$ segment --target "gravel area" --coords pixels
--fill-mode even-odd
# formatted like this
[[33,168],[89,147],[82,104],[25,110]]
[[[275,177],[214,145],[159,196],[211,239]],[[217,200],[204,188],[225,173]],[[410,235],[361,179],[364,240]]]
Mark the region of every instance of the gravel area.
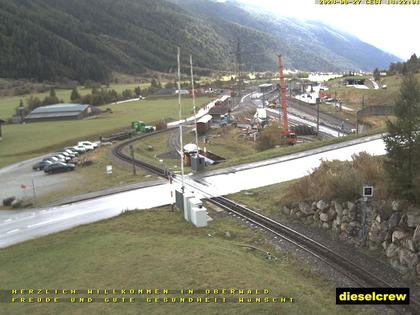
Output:
[[[47,195],[53,191],[64,189],[69,185],[78,181],[80,175],[74,172],[70,172],[51,175],[47,175],[42,171],[33,171],[31,166],[46,156],[42,156],[24,161],[0,169],[0,202],[5,198],[13,196],[20,197],[26,196],[31,197],[33,196],[33,184],[34,182],[37,197],[44,195]],[[22,189],[20,185],[25,185],[27,189]]]

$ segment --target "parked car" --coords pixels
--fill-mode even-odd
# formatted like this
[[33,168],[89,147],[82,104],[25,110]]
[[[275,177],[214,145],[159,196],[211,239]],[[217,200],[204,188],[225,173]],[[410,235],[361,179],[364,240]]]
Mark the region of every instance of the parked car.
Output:
[[58,157],[54,156],[49,156],[51,157],[45,158],[41,161],[51,161],[53,163],[60,162],[64,162],[66,161]]
[[63,172],[72,171],[75,169],[75,165],[73,164],[68,164],[61,162],[57,162],[59,163],[54,163],[44,168],[44,172],[48,174],[58,173]]
[[74,156],[78,156],[79,154],[75,149],[65,148],[64,147],[64,151],[70,153],[68,154],[73,154]]
[[66,162],[71,160],[71,158],[66,156],[62,154],[56,154],[55,156],[65,161],[66,161]]
[[84,153],[88,150],[83,146],[74,146],[73,149],[74,149],[81,154],[82,153]]
[[70,153],[64,151],[61,151],[57,153],[66,157],[69,157],[70,159],[74,157],[75,156],[74,154],[70,154]]
[[85,147],[88,150],[92,150],[96,149],[97,145],[87,141],[83,141],[85,142],[79,142],[78,145],[81,146]]
[[43,160],[33,165],[32,169],[38,171],[42,170],[47,166],[53,164],[53,162],[49,160]]

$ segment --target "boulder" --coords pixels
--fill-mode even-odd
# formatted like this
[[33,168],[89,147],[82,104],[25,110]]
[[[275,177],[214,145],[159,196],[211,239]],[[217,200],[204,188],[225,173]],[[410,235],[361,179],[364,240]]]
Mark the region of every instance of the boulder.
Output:
[[381,216],[379,215],[377,215],[375,219],[375,220],[377,223],[381,223],[382,221]]
[[227,230],[224,234],[225,238],[231,238],[231,233],[228,231]]
[[341,217],[343,214],[343,208],[341,204],[336,201],[334,201],[334,209],[338,217]]
[[399,250],[399,261],[401,265],[409,267],[411,269],[415,268],[418,263],[418,258],[417,254],[415,254],[404,248],[403,248]]
[[395,243],[409,236],[407,231],[403,230],[404,229],[397,228],[392,234],[392,242]]
[[342,222],[340,217],[338,215],[333,221],[333,226],[340,226]]
[[313,201],[315,202],[312,202],[311,206],[312,210],[315,210],[313,211],[317,210],[317,202]]
[[283,214],[288,215],[290,215],[290,209],[288,207],[284,206],[282,210]]
[[408,213],[407,216],[407,226],[410,227],[415,227],[420,224],[420,215],[417,211],[417,213]]
[[326,222],[330,220],[331,219],[328,213],[325,213],[321,212],[319,216],[321,221]]
[[300,212],[301,212],[306,215],[311,215],[315,212],[309,204],[305,202],[300,202],[299,204],[299,208]]
[[407,237],[400,240],[400,245],[405,248],[409,250],[414,253],[415,252],[416,252],[413,241],[411,237]]
[[3,206],[11,206],[12,202],[17,199],[15,198],[17,197],[13,196],[11,197],[10,197],[3,199]]
[[349,229],[349,227],[348,223],[345,222],[341,224],[340,228],[342,231],[347,233]]
[[355,203],[348,201],[347,204],[347,209],[350,211],[354,211],[356,210],[356,206]]
[[397,226],[401,218],[401,216],[400,212],[394,212],[391,216],[388,221],[388,229],[391,230]]
[[389,243],[391,244],[386,248],[386,252],[385,253],[388,258],[394,257],[398,255],[399,249],[399,247],[393,243]]
[[322,227],[324,229],[329,229],[330,227],[330,226],[327,222],[323,222]]
[[415,230],[412,238],[414,247],[416,251],[420,251],[420,225],[417,225],[416,229]]
[[324,211],[329,207],[328,203],[324,202],[323,200],[319,200],[316,205],[319,210]]
[[408,219],[406,214],[403,214],[401,217],[400,221],[399,221],[398,225],[405,228],[408,227],[407,222]]
[[401,202],[397,200],[393,200],[391,206],[392,210],[398,212],[396,211],[401,211]]

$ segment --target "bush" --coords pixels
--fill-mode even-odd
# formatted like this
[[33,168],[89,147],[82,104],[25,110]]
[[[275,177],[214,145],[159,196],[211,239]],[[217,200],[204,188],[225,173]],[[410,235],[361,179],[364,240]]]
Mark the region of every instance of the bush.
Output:
[[278,126],[273,125],[268,127],[267,127],[262,130],[258,138],[256,148],[258,151],[262,151],[267,150],[273,148],[277,145],[278,145],[282,144],[283,140],[282,139],[282,129],[278,128]]
[[388,197],[388,187],[383,166],[383,159],[379,157],[374,157],[364,152],[358,155],[354,155],[351,161],[322,161],[320,166],[314,170],[311,174],[301,179],[289,187],[287,192],[281,201],[286,204],[299,201],[328,200],[352,200],[361,196],[362,185],[373,185],[375,188],[375,197],[384,198]]

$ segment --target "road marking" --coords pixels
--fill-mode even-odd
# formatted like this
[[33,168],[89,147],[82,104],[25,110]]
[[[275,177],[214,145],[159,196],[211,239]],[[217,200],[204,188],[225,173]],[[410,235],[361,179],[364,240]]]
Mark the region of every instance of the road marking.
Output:
[[7,232],[6,233],[6,234],[10,234],[15,233],[19,231],[19,229],[13,229],[15,230],[11,230]]

